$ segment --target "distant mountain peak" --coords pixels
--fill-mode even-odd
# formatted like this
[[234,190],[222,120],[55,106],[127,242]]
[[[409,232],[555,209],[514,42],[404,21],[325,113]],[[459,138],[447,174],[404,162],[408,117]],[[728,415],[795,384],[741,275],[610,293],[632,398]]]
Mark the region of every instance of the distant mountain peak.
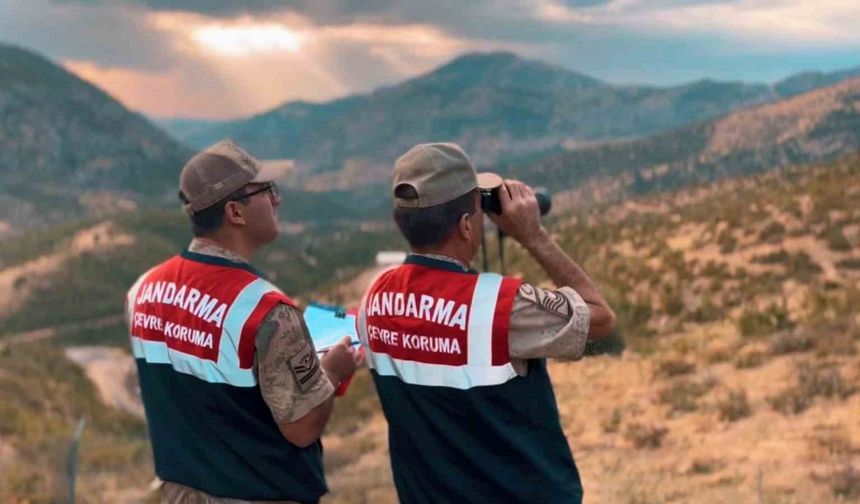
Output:
[[413,82],[436,78],[457,78],[480,83],[481,77],[489,83],[506,83],[532,85],[539,83],[550,84],[556,83],[567,87],[582,88],[607,86],[607,84],[589,76],[552,64],[522,57],[512,51],[493,51],[489,52],[469,52],[461,55],[429,72],[412,80]]
[[456,57],[443,66],[458,64],[489,64],[506,63],[525,60],[512,51],[472,51],[460,55]]

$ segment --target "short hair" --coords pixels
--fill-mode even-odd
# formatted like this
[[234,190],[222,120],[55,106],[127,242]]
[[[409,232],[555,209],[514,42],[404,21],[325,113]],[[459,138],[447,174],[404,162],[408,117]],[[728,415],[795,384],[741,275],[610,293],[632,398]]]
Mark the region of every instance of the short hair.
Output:
[[[193,235],[196,237],[206,237],[216,232],[224,224],[225,210],[226,204],[230,201],[238,201],[245,205],[249,204],[249,199],[241,197],[245,194],[245,185],[243,187],[211,206],[190,215]],[[179,197],[184,204],[188,204],[188,199],[180,190]]]
[[[414,208],[396,207],[393,212],[393,218],[400,231],[410,245],[414,248],[424,248],[442,245],[454,232],[459,221],[464,214],[472,215],[478,210],[477,188],[465,194],[445,203],[423,208]],[[395,189],[395,197],[402,199],[417,199],[418,195],[413,187],[403,183]]]

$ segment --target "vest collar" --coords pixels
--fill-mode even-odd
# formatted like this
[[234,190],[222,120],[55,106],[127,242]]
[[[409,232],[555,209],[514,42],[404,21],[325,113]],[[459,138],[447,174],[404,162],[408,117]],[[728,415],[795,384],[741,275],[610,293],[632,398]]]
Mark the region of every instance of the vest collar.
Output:
[[478,272],[471,268],[465,268],[453,259],[448,260],[421,254],[411,253],[413,254],[408,255],[403,264],[411,264],[461,273],[479,274]]
[[181,258],[205,264],[229,267],[245,270],[261,278],[266,279],[265,275],[248,263],[237,262],[221,257],[194,252],[186,249],[180,253]]

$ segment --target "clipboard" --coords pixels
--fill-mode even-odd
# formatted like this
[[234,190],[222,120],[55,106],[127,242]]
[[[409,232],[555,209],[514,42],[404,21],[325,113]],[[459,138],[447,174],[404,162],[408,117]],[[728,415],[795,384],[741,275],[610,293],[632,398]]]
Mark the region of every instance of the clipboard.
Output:
[[323,353],[341,341],[344,336],[350,336],[351,343],[354,347],[360,344],[356,330],[356,319],[355,314],[348,313],[344,307],[310,303],[304,312],[303,316],[317,353]]

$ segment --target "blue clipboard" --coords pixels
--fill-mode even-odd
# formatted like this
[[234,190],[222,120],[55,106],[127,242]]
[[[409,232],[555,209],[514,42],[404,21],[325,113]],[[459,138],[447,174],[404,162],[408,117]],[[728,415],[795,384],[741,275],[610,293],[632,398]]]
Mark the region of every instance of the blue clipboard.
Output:
[[347,314],[343,307],[331,306],[313,303],[306,308],[303,316],[317,353],[325,352],[342,340],[344,336],[350,336],[353,345],[358,345],[359,341],[355,326],[356,320],[354,315]]

